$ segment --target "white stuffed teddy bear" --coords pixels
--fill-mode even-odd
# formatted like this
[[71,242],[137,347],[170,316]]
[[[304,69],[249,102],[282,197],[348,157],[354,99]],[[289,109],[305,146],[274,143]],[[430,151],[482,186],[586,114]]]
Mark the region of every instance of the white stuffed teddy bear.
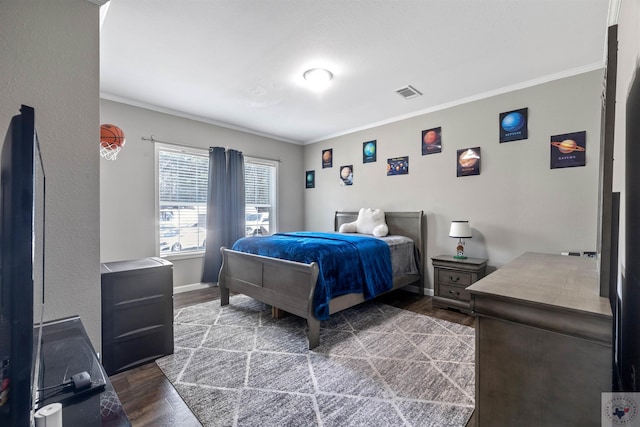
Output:
[[344,233],[349,233],[370,234],[376,237],[383,237],[387,235],[389,231],[385,219],[385,213],[382,209],[361,208],[356,221],[342,224],[339,229],[339,232]]

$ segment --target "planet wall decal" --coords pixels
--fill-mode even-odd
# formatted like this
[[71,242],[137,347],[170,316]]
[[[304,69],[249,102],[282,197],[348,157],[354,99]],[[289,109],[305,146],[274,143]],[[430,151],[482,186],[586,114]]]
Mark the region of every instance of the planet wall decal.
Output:
[[374,142],[369,142],[367,143],[366,143],[363,150],[365,155],[369,157],[373,157],[375,155],[376,147]]
[[528,139],[528,108],[521,108],[521,109],[504,112],[499,114],[499,143]]
[[554,142],[556,141],[551,142],[551,145],[559,149],[560,153],[567,154],[577,151],[585,151],[585,148],[577,144],[575,140],[567,139],[560,142]]
[[515,111],[508,114],[502,119],[501,125],[503,129],[507,132],[515,132],[519,131],[523,127],[525,123],[525,119],[524,115],[519,112]]
[[422,131],[422,155],[438,153],[442,152],[441,130],[441,126],[436,128],[428,129]]
[[305,187],[308,188],[315,188],[315,170],[310,170],[312,171],[306,171],[306,178]]
[[458,161],[461,167],[473,167],[477,162],[479,158],[478,154],[472,149],[467,149],[462,152],[459,156]]
[[325,168],[331,168],[332,166],[332,149],[326,149],[322,151],[322,167]]
[[550,136],[550,165],[551,169],[586,166],[586,131],[580,131],[557,135]]
[[426,144],[433,144],[436,142],[437,138],[437,134],[435,130],[430,130],[426,132],[423,139]]
[[463,176],[480,175],[480,158],[481,160],[480,151],[480,147],[476,147],[472,148],[462,149],[457,150],[457,176],[459,177]]
[[345,166],[341,166],[340,169],[340,178],[342,182],[342,185],[352,185],[353,183],[353,165],[347,165]]

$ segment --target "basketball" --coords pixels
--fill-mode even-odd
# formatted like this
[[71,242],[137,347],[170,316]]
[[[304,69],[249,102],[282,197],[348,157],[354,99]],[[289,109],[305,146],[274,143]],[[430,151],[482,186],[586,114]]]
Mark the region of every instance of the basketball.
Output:
[[125,136],[123,131],[118,127],[112,124],[102,124],[100,127],[100,142],[102,147],[114,149],[117,147],[122,147],[125,143]]

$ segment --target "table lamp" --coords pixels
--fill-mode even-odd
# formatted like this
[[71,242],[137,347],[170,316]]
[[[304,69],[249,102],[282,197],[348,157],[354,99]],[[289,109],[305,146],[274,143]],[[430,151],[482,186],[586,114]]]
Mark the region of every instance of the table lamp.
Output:
[[459,239],[454,258],[459,259],[464,259],[468,258],[464,255],[464,238],[471,238],[472,236],[469,221],[452,221],[449,234],[449,237],[455,238]]

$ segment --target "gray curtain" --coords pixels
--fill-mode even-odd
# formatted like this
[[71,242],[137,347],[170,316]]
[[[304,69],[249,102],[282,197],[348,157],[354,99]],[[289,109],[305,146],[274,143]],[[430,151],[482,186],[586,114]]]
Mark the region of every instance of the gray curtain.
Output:
[[207,202],[207,232],[202,283],[217,283],[222,261],[220,250],[222,246],[231,247],[236,240],[245,236],[245,208],[244,159],[242,153],[236,150],[226,150],[221,147],[210,147],[209,159],[208,193]]
[[244,169],[244,158],[242,153],[236,150],[229,149],[227,152],[227,162],[228,208],[229,220],[227,230],[227,246],[231,247],[236,240],[246,236],[245,211],[245,192]]

